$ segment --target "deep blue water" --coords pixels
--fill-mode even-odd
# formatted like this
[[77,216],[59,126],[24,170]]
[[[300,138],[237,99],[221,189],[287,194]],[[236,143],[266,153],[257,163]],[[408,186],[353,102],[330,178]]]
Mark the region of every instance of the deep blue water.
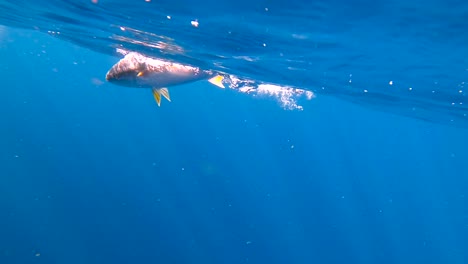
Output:
[[[468,263],[468,150],[465,85],[468,64],[466,4],[462,1],[396,2],[287,2],[232,2],[142,1],[101,1],[95,4],[90,1],[0,1],[0,75],[2,82],[0,100],[1,125],[0,138],[0,264],[55,263],[59,264],[138,263]],[[232,74],[255,82],[297,87],[315,93],[314,99],[297,98],[303,110],[285,110],[277,98],[241,93],[237,86],[221,90],[202,81],[170,89],[172,100],[158,108],[148,90],[120,87],[105,82],[105,72],[121,57],[114,48],[123,48]],[[197,29],[189,24],[196,18],[200,23]],[[133,34],[118,27],[134,28]],[[182,52],[164,47],[183,47]]]

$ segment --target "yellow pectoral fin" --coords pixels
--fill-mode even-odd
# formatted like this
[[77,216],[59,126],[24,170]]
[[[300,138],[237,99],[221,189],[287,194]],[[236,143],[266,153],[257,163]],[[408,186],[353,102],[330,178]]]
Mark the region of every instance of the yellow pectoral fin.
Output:
[[169,102],[171,101],[170,98],[169,92],[167,88],[153,88],[152,91],[154,97],[159,107],[161,103],[161,95],[166,98]]
[[222,82],[224,77],[220,75],[217,75],[217,76],[210,78],[208,81],[213,84],[219,87],[224,89],[225,88]]
[[160,94],[166,98],[169,102],[171,101],[168,89],[166,88],[160,88],[159,91]]
[[153,87],[152,91],[154,98],[157,103],[158,106],[160,106],[161,102],[161,96],[158,90],[154,88]]

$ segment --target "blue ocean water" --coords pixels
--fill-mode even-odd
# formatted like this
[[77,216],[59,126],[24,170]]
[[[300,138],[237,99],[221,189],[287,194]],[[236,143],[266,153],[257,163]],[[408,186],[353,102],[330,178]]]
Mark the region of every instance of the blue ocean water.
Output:
[[[467,18],[468,5],[463,1],[325,1],[225,1],[53,1],[4,1],[0,1],[0,74],[2,80],[0,102],[2,122],[0,140],[0,263],[77,263],[468,263],[468,175],[467,104],[465,84],[468,80]],[[121,58],[120,49],[228,73],[258,89],[266,84],[312,92],[315,98],[293,97],[296,109],[285,107],[282,96],[247,93],[231,83],[223,90],[203,81],[170,88],[172,102],[164,101],[158,109],[149,90],[115,86],[105,81],[106,71]]]

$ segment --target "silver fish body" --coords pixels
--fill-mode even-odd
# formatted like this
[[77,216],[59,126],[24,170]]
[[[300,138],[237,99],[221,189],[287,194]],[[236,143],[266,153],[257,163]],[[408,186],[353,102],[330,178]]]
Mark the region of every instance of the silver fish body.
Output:
[[199,68],[181,64],[148,57],[136,52],[131,52],[110,68],[106,75],[106,80],[117,85],[129,87],[144,88],[152,88],[155,99],[160,106],[160,101],[161,95],[170,100],[167,87],[175,86],[188,83],[206,79],[211,83],[219,87],[224,88],[222,82],[224,77],[212,71],[204,70]]
[[110,69],[106,75],[106,80],[112,83],[122,86],[144,88],[155,88],[168,87],[206,79],[207,79],[215,75],[213,71],[202,70],[199,68],[190,66],[147,57],[141,54],[134,52],[130,52]]

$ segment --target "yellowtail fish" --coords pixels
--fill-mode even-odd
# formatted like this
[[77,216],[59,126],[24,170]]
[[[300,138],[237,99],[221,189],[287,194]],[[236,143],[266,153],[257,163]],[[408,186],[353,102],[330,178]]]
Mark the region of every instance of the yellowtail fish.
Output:
[[148,57],[136,52],[131,52],[110,68],[106,75],[106,80],[117,85],[141,88],[151,88],[154,97],[159,107],[161,103],[161,96],[165,97],[170,102],[170,96],[167,88],[174,86],[206,79],[211,83],[221,88],[225,88],[223,84],[223,76],[213,71],[203,70],[197,67],[190,66]]

